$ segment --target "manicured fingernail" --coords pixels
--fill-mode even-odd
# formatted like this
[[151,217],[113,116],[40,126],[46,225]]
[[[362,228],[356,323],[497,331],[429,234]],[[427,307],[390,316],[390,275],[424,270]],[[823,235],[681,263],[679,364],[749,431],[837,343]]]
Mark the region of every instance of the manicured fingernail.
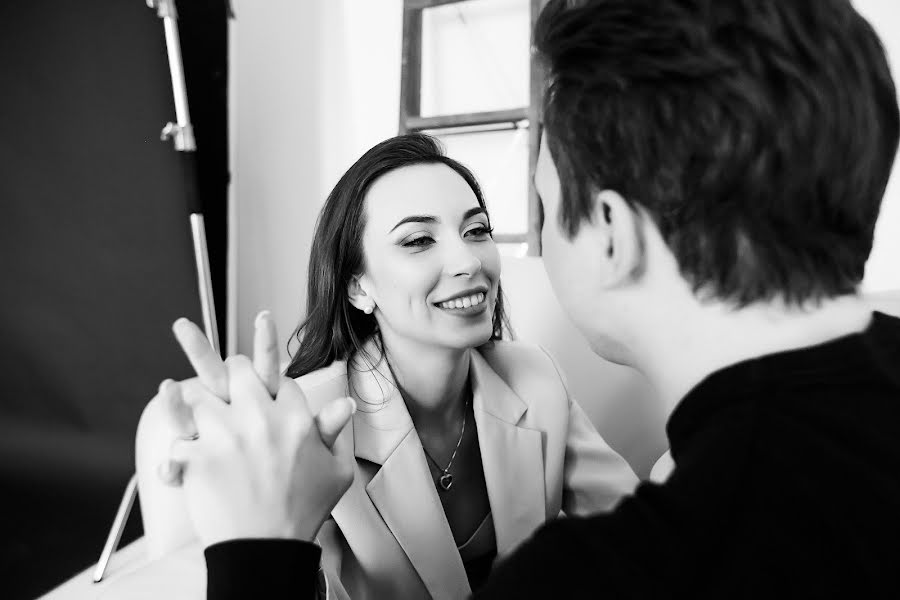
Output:
[[263,310],[258,313],[255,319],[255,327],[257,328],[261,327],[265,320],[269,318],[271,314],[269,310]]
[[355,400],[351,397],[347,397],[347,400],[349,400],[351,407],[351,415],[356,413],[357,411],[357,404]]
[[173,331],[177,333],[179,329],[181,329],[186,326],[189,322],[188,318],[181,317],[174,322],[172,326]]
[[164,395],[168,393],[170,386],[174,383],[172,379],[164,379],[161,383],[158,389],[159,393]]

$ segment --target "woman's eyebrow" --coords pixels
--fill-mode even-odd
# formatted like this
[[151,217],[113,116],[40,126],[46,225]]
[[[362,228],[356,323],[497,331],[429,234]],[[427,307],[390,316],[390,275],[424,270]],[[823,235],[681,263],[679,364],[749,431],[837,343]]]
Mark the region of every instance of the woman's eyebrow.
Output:
[[408,223],[438,223],[441,221],[436,217],[428,215],[412,215],[402,219],[391,229],[389,233],[393,232],[396,229],[402,225]]
[[485,209],[479,206],[470,209],[465,212],[463,216],[463,221],[467,220],[472,217],[479,214],[487,214]]
[[[440,223],[440,219],[434,216],[428,215],[412,215],[402,219],[391,229],[389,233],[392,232],[402,225],[408,223],[427,223],[431,224]],[[472,217],[479,214],[486,214],[486,210],[480,206],[478,207],[474,207],[466,211],[463,215],[463,221],[467,220]]]

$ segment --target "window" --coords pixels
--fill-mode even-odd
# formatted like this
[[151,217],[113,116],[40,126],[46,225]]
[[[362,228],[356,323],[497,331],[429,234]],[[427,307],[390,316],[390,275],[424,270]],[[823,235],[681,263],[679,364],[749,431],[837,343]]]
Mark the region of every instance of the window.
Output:
[[441,140],[449,155],[470,167],[482,185],[497,240],[505,253],[540,255],[540,212],[536,193],[531,183],[538,152],[537,119],[540,101],[540,74],[530,52],[533,23],[542,5],[542,0],[405,0],[404,7],[399,129],[401,133],[419,131],[430,133]]

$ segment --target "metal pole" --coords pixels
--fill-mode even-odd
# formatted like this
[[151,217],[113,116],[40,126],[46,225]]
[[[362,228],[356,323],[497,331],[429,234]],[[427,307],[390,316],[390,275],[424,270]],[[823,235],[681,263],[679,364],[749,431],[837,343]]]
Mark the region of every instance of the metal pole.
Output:
[[168,122],[162,131],[161,136],[163,140],[173,138],[176,151],[196,151],[196,144],[190,119],[177,21],[178,17],[174,0],[147,0],[147,5],[151,8],[156,8],[158,16],[163,19],[171,80],[176,112],[176,123]]
[[[163,19],[177,121],[167,123],[161,133],[161,140],[172,139],[176,150],[180,152],[191,153],[197,149],[190,118],[177,21],[178,17],[174,0],[146,0],[148,7],[156,9],[159,17]],[[210,270],[204,220],[202,213],[197,212],[190,214],[190,221],[198,280],[198,288],[200,297],[205,333],[215,351],[220,354],[217,325]],[[128,483],[93,576],[95,584],[103,579],[112,555],[117,548],[138,492],[136,474]]]
[[123,531],[137,494],[137,476],[133,474],[127,486],[114,520],[112,527],[93,575],[93,581],[96,583],[102,580],[110,559],[118,545]]
[[208,254],[203,214],[195,213],[190,215],[200,296],[202,313],[205,333],[215,351],[221,354],[218,336],[216,316]]

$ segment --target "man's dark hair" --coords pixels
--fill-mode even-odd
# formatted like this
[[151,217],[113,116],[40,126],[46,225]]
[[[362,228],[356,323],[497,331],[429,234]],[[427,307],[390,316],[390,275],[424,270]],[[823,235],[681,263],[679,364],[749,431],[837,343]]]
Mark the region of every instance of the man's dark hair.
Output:
[[552,0],[541,13],[535,28],[535,48],[549,75],[543,109],[549,146],[562,182],[561,225],[571,237],[593,213],[593,192],[609,188],[618,191],[631,205],[649,212],[696,292],[743,304],[777,297],[794,304],[853,292],[862,279],[881,202],[898,145],[898,111],[896,93],[882,45],[868,23],[844,0]]

